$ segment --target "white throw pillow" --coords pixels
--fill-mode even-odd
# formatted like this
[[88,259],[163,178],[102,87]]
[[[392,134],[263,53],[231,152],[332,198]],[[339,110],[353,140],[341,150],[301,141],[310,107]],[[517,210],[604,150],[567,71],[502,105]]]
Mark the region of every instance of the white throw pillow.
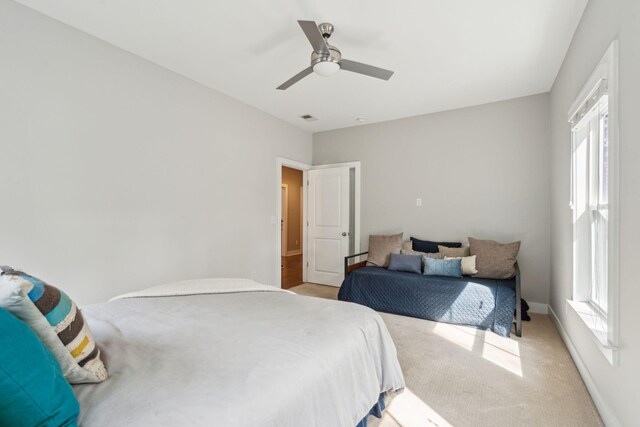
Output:
[[473,275],[479,273],[476,269],[476,255],[471,256],[463,257],[449,257],[445,256],[444,258],[445,260],[454,259],[461,259],[461,267],[463,275]]
[[83,316],[75,304],[64,292],[34,277],[8,267],[0,266],[0,306],[20,319],[28,325],[57,359],[65,377],[71,384],[96,383],[107,380],[108,374],[100,356],[100,351]]

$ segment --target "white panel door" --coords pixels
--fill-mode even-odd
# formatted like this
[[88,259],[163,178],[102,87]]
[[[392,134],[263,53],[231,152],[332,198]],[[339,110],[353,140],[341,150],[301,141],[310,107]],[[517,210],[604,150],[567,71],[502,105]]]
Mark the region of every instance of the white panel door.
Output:
[[310,170],[308,174],[309,185],[308,200],[308,243],[308,281],[321,284],[340,286],[344,277],[343,265],[345,256],[348,255],[349,241],[349,222],[350,218],[349,205],[349,167],[337,167],[322,169]]

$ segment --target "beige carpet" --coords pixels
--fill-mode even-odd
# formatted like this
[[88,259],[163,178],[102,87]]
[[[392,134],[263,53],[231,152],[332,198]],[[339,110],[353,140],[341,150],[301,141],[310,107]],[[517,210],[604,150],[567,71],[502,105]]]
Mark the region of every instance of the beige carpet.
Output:
[[[582,427],[603,425],[590,397],[566,348],[548,316],[532,314],[532,322],[523,322],[523,337],[504,338],[492,333],[465,327],[381,313],[397,347],[399,359],[405,376],[407,389],[391,401],[381,421],[370,416],[369,425],[379,427],[449,426],[578,426]],[[336,299],[338,288],[311,284],[303,284],[290,289],[302,295]]]

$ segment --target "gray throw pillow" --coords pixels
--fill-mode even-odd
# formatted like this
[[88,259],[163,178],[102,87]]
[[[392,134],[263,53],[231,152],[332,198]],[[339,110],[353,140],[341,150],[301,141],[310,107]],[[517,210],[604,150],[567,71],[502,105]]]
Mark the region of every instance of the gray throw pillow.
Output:
[[417,251],[412,250],[402,249],[400,254],[409,255],[415,255],[424,256],[435,259],[444,259],[445,255],[446,254],[440,253],[428,253]]
[[490,240],[480,240],[469,237],[470,249],[470,254],[476,256],[476,268],[479,272],[473,277],[497,279],[508,279],[513,277],[516,273],[515,268],[516,259],[521,243],[520,241],[505,244]]
[[391,253],[390,256],[390,260],[388,270],[393,271],[398,271],[422,274],[422,257],[418,255],[405,255],[401,254]]
[[424,270],[424,261],[422,257],[426,257],[436,259],[444,259],[445,255],[441,253],[427,253],[418,251],[402,249],[400,254],[409,255],[417,255],[421,257],[421,266],[422,270]]
[[370,235],[369,240],[367,263],[368,266],[388,267],[389,263],[389,255],[392,253],[399,254],[402,247],[402,233],[399,234],[386,236],[382,235]]

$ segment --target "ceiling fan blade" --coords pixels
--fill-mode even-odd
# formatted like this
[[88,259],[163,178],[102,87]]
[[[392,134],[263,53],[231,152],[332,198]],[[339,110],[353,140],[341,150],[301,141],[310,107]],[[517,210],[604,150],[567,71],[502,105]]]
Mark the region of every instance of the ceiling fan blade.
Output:
[[385,80],[389,80],[394,73],[393,71],[388,70],[373,66],[365,64],[359,62],[342,59],[341,64],[341,69]]
[[276,88],[279,90],[284,90],[288,88],[300,80],[313,72],[313,68],[312,67],[308,67],[297,74]]
[[320,32],[317,25],[314,21],[302,21],[298,20],[298,22],[313,48],[315,52],[322,53],[330,53],[325,39]]

